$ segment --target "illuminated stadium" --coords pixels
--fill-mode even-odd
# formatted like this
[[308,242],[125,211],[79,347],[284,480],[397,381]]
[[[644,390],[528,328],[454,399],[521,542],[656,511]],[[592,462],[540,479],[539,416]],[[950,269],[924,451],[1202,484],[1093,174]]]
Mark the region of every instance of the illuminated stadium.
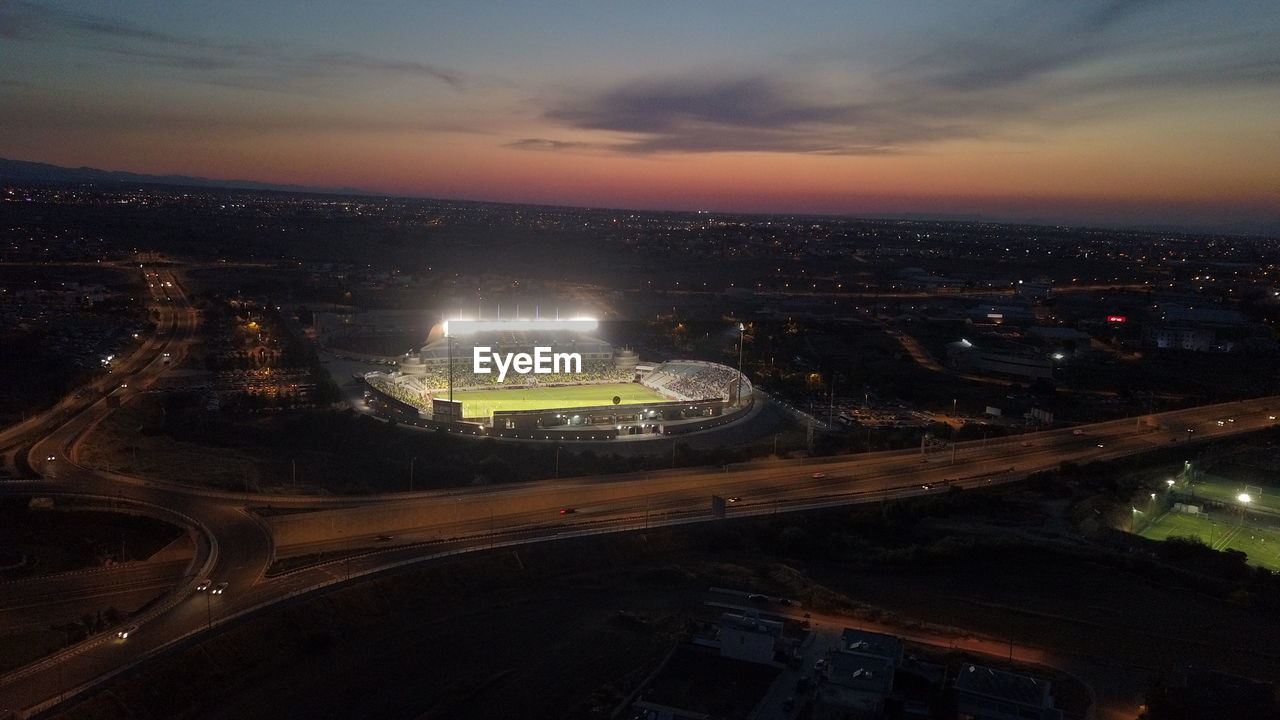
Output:
[[396,422],[466,434],[532,440],[605,440],[628,436],[682,434],[722,425],[742,415],[751,406],[751,385],[734,369],[714,363],[690,360],[644,362],[630,349],[617,347],[595,336],[596,320],[578,318],[471,321],[449,320],[431,329],[426,345],[400,359],[397,372],[364,374],[367,402],[378,414]]

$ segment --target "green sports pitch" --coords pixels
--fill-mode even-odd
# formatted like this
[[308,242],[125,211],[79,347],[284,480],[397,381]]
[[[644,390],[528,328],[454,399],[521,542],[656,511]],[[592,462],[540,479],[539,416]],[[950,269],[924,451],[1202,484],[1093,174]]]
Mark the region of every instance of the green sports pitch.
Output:
[[536,388],[461,391],[454,393],[453,398],[463,403],[463,416],[467,418],[491,417],[494,411],[565,409],[612,405],[615,396],[620,398],[620,405],[667,402],[659,393],[637,383]]
[[1272,486],[1258,486],[1207,473],[1199,473],[1194,483],[1189,486],[1179,486],[1180,494],[1189,494],[1193,497],[1189,502],[1195,504],[1198,499],[1206,499],[1234,507],[1240,505],[1239,497],[1241,493],[1247,493],[1250,499],[1248,504],[1262,510],[1280,514],[1280,490]]
[[1280,571],[1280,533],[1276,529],[1256,527],[1238,522],[1214,520],[1204,516],[1173,512],[1168,512],[1157,517],[1144,527],[1140,526],[1138,534],[1149,539],[1163,540],[1173,536],[1197,537],[1216,550],[1233,549],[1246,553],[1248,563]]

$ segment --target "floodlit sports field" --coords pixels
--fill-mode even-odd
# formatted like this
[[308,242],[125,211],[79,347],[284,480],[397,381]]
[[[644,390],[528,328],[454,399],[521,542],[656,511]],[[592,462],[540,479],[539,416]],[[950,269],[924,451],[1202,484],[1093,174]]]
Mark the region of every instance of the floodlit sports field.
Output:
[[1231,549],[1246,552],[1248,563],[1265,567],[1272,570],[1280,570],[1280,533],[1271,528],[1256,527],[1233,522],[1212,520],[1206,517],[1174,512],[1161,514],[1145,527],[1140,527],[1140,535],[1149,539],[1162,540],[1172,536],[1196,536],[1216,550]]
[[1280,514],[1280,493],[1274,487],[1253,485],[1215,475],[1200,473],[1191,487],[1194,496],[1216,501],[1231,506],[1238,505],[1240,492],[1249,493],[1251,506]]
[[[463,403],[463,416],[469,418],[490,417],[494,411],[534,410],[599,406],[612,405],[613,396],[620,397],[622,405],[654,402],[667,402],[666,398],[648,388],[636,383],[525,389],[477,390],[455,392],[453,398]],[[438,397],[447,397],[446,393]]]

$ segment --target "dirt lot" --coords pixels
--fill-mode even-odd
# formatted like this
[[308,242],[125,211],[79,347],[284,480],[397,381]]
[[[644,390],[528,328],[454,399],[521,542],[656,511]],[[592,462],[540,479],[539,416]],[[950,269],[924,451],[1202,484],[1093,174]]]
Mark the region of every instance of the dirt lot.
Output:
[[[10,500],[0,503],[0,555],[8,559],[4,564],[13,566],[0,574],[0,581],[10,579],[99,566],[108,561],[144,560],[179,536],[181,532],[178,528],[149,518],[104,512],[57,508],[28,508],[26,500]],[[19,564],[17,558],[25,560]]]

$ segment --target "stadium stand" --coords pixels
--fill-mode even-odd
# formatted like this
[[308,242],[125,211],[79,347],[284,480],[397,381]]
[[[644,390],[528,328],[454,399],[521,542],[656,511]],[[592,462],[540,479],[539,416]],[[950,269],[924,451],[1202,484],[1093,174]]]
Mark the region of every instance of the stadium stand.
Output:
[[721,365],[696,361],[668,361],[660,365],[642,379],[641,383],[669,398],[684,401],[700,400],[729,397],[731,384],[739,376],[736,371]]

